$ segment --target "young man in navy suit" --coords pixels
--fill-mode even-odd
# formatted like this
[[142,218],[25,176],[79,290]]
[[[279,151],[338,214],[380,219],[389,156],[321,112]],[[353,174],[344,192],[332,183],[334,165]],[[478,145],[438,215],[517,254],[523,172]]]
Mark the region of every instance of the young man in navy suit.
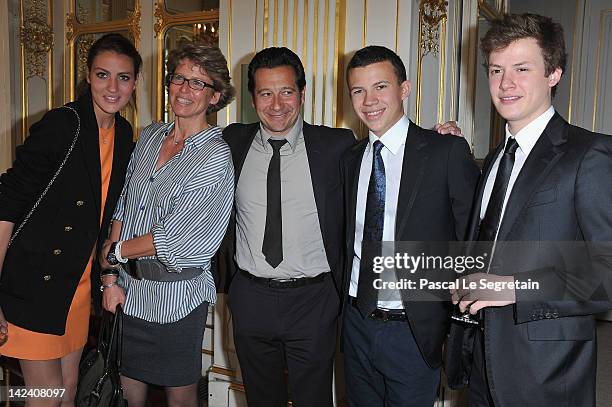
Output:
[[442,360],[442,345],[446,337],[450,316],[450,301],[408,301],[405,290],[375,291],[372,284],[374,277],[371,262],[362,256],[362,242],[376,244],[383,241],[456,241],[464,238],[474,190],[479,173],[465,139],[458,137],[442,136],[419,127],[405,116],[403,102],[409,95],[411,89],[403,62],[393,51],[381,46],[369,46],[356,52],[347,66],[347,82],[354,111],[369,130],[369,136],[344,153],[342,164],[347,225],[346,240],[347,259],[343,298],[343,344],[348,403],[352,407],[432,406],[435,400]]

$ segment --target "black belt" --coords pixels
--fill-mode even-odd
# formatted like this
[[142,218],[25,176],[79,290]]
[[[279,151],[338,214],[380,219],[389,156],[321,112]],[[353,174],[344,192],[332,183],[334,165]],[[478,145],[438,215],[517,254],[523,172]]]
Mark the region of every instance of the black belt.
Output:
[[244,270],[240,269],[241,274],[256,284],[272,288],[295,288],[317,283],[324,281],[327,276],[331,274],[330,272],[324,272],[314,277],[292,278],[286,278],[282,279],[278,278],[268,278],[258,277],[251,274]]
[[155,259],[143,259],[141,260],[130,260],[123,265],[124,270],[134,279],[167,282],[190,280],[202,274],[203,270],[199,268],[183,268],[180,273],[174,272],[168,272],[166,267],[162,263]]
[[[368,318],[376,320],[380,320],[384,322],[389,321],[407,321],[407,316],[405,311],[397,309],[393,310],[389,310],[380,308],[377,308],[368,315]],[[357,308],[357,302],[355,297],[349,296],[349,302],[353,307]]]

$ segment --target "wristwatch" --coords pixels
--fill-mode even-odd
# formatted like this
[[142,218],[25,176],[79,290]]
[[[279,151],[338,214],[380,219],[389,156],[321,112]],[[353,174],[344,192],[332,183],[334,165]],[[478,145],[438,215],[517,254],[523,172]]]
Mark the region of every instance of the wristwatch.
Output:
[[117,265],[120,263],[115,253],[116,247],[118,243],[116,240],[115,242],[111,243],[109,250],[107,254],[106,259],[109,264],[113,266]]

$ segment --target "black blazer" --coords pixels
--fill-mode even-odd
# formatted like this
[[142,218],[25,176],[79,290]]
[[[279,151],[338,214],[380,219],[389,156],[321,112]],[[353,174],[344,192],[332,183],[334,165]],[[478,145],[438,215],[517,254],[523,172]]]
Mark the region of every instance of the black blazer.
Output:
[[[553,298],[539,299],[538,294],[525,290],[516,290],[517,303],[511,306],[485,308],[484,313],[485,358],[489,385],[496,406],[595,406],[596,328],[593,314],[612,308],[609,300],[594,301],[572,300],[570,286],[556,277],[565,272],[563,255],[554,256],[539,257],[535,265],[532,256],[520,255],[503,264],[492,258],[491,271],[501,275],[517,275],[522,280],[540,281],[542,289],[564,293],[564,300]],[[596,134],[567,123],[559,114],[555,114],[531,151],[513,187],[500,226],[497,245],[503,247],[503,241],[587,241],[612,242],[612,137]],[[612,251],[591,252],[591,265],[583,270],[594,271],[592,277],[611,294]],[[470,221],[469,239],[476,240],[484,186],[496,156],[503,147],[503,143],[486,158]],[[578,282],[585,276],[573,275]]]
[[[320,227],[327,259],[333,276],[334,284],[339,294],[341,288],[344,245],[342,190],[340,183],[340,156],[349,147],[355,143],[355,138],[350,130],[311,125],[303,122],[303,132]],[[237,185],[249,148],[259,128],[260,123],[246,124],[235,123],[225,128],[223,132],[224,139],[230,147],[235,169],[235,185]],[[232,277],[237,270],[234,258],[235,252],[235,205],[234,207],[227,232],[216,258],[215,279],[218,291],[226,292]]]
[[[53,185],[6,253],[0,280],[0,305],[8,321],[16,325],[38,332],[60,335],[64,334],[66,319],[73,296],[95,244],[101,245],[108,234],[108,228],[115,205],[123,186],[126,169],[133,146],[132,126],[117,113],[115,117],[115,138],[112,173],[102,223],[100,227],[101,179],[98,127],[94,112],[91,94],[89,92],[76,101],[68,104],[79,112],[81,123],[79,139],[66,164]],[[15,230],[30,210],[64,158],[74,136],[78,120],[73,112],[64,108],[50,110],[39,122],[31,126],[29,135],[24,144],[16,148],[16,159],[12,168],[0,177],[0,220],[15,222]],[[95,266],[92,270],[92,292],[97,291],[98,273]]]
[[[479,173],[466,142],[463,138],[439,135],[435,132],[423,129],[411,122],[407,136],[401,174],[387,174],[387,176],[401,176],[401,181],[397,209],[395,231],[395,241],[458,241],[464,238],[473,197]],[[450,302],[403,301],[413,334],[425,361],[433,368],[441,365],[442,344],[445,339],[449,324],[450,314]],[[353,261],[357,190],[361,161],[368,142],[367,137],[345,153],[343,160],[343,168],[345,180],[346,214],[347,218],[346,247],[347,255],[345,264],[344,301],[345,305],[347,300]]]

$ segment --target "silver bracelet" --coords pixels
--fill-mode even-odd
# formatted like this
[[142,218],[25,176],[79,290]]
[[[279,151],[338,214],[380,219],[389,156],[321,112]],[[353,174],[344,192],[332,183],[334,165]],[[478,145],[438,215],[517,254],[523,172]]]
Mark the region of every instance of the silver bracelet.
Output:
[[109,288],[113,286],[118,285],[116,280],[107,284],[102,284],[100,287],[100,291],[102,292],[107,288]]
[[115,251],[114,253],[116,258],[119,262],[124,264],[128,262],[128,259],[121,256],[121,251],[122,243],[125,241],[118,241],[115,247]]

